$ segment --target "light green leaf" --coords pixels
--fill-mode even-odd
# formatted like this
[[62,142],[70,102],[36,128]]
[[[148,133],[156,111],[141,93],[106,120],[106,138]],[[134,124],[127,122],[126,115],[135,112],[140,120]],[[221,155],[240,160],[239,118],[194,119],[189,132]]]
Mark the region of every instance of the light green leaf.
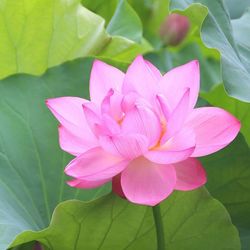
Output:
[[210,48],[215,48],[220,52],[221,58],[221,66],[223,83],[225,84],[225,88],[229,95],[241,100],[244,101],[250,102],[250,49],[246,47],[239,49],[233,36],[231,23],[229,17],[229,15],[224,5],[222,0],[212,0],[214,1],[206,0],[181,0],[179,1],[171,1],[171,10],[181,10],[184,14],[189,13],[188,15],[192,20],[193,24],[196,23],[197,32],[199,31],[202,24],[201,37],[205,45]]
[[225,0],[224,2],[229,11],[231,20],[232,19],[235,19],[240,18],[247,8],[250,7],[250,0],[237,1],[233,0]]
[[[143,54],[152,50],[152,48],[150,44],[144,38],[141,43],[142,44],[138,44],[130,40],[126,39],[122,37],[116,36],[117,37],[113,37],[112,42],[105,48],[103,50],[99,55],[98,58],[106,60],[104,61],[109,61],[111,56],[111,64],[116,64],[116,63],[120,65],[122,64],[126,64],[126,68],[127,67],[131,60],[133,58],[138,54]],[[115,61],[112,60],[115,59]]]
[[42,74],[47,68],[75,58],[92,54],[97,54],[102,47],[109,42],[110,38],[104,30],[104,20],[80,5],[78,0],[71,0],[67,1],[57,0],[31,0],[27,1],[0,1],[0,52],[1,56],[0,63],[0,78],[16,73]]
[[243,46],[241,47],[248,47],[246,48],[250,49],[250,28],[249,24],[250,18],[250,5],[249,7],[243,16],[242,16],[238,19],[232,20],[232,25],[235,38],[235,39],[239,45]]
[[[0,78],[17,73],[26,73],[34,75],[40,75],[48,68],[76,58],[88,56],[98,56],[105,48],[111,46],[113,49],[116,45],[113,42],[113,37],[108,34],[104,28],[105,20],[99,16],[93,13],[81,5],[78,0],[38,0],[16,1],[4,1],[0,1]],[[123,40],[120,36],[119,50],[124,50],[123,52],[136,45],[139,50],[134,51],[133,55],[129,54],[126,58],[126,62],[130,62],[138,53],[141,53],[140,45],[132,41]],[[116,55],[106,53],[104,57],[109,58],[116,59]]]
[[119,1],[117,0],[112,0],[108,2],[102,0],[98,0],[93,4],[88,0],[82,0],[82,3],[96,13],[96,14],[101,15],[105,18],[108,24],[107,29],[109,33],[113,35],[112,42],[102,49],[98,55],[99,58],[109,63],[113,64],[124,65],[124,70],[134,57],[139,54],[143,54],[152,51],[152,47],[142,35],[143,31],[142,26],[140,19],[137,14],[129,4],[124,0]]
[[[140,249],[149,250],[156,249],[156,243],[155,228],[152,213],[152,208],[144,206],[135,205],[111,194],[97,200],[87,203],[79,201],[67,201],[60,204],[56,209],[53,215],[52,222],[48,228],[39,232],[25,232],[17,237],[12,245],[16,245],[28,240],[37,239],[52,249],[68,250],[71,249],[80,250],[84,249],[93,250],[99,249],[106,250],[115,249],[119,250],[121,249],[136,250]],[[190,192],[176,192],[169,198],[164,201],[161,205],[162,218],[165,231],[166,245],[168,250],[192,250],[196,249],[231,250],[240,250],[240,244],[237,231],[231,223],[230,218],[225,209],[218,201],[213,199],[203,187],[201,189]]]
[[114,35],[125,37],[135,42],[140,43],[142,39],[142,24],[139,17],[138,17],[136,13],[130,5],[124,0],[120,0],[115,12],[107,27],[107,32],[108,30],[109,34]]
[[250,104],[242,102],[234,98],[228,96],[225,91],[222,84],[214,88],[211,92],[207,93],[203,93],[202,92],[201,97],[208,101],[208,102],[214,106],[220,107],[228,111],[239,119],[241,123],[241,131],[249,145],[250,145],[250,125],[249,127],[250,121]]
[[48,226],[53,211],[57,204],[63,200],[77,198],[84,200],[89,200],[110,190],[109,186],[105,186],[101,189],[81,190],[68,187],[65,182],[66,178],[63,170],[71,158],[59,148],[58,141],[57,123],[45,104],[45,99],[50,97],[67,96],[88,96],[88,77],[91,64],[91,60],[77,60],[49,70],[46,74],[41,77],[36,77],[24,75],[16,75],[0,81],[0,128],[0,195],[1,199],[0,206],[0,249],[6,249],[16,235],[26,230],[41,230]]
[[244,140],[243,136],[239,135],[237,139],[229,146],[223,150],[209,156],[201,158],[201,160],[207,171],[208,175],[208,180],[207,187],[209,191],[214,197],[222,202],[230,213],[233,223],[239,228],[243,249],[248,250],[250,245],[250,166],[250,151],[248,146]]

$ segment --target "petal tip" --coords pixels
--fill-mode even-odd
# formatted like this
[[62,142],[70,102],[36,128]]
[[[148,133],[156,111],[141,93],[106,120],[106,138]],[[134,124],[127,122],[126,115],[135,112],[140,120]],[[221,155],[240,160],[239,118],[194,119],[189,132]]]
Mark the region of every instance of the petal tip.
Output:
[[97,59],[96,59],[93,61],[92,68],[97,66],[102,65],[105,63]]
[[196,66],[197,67],[199,67],[199,60],[197,59],[193,60],[190,62],[190,63]]
[[52,99],[47,99],[45,100],[45,104],[49,109],[50,107],[50,100]]

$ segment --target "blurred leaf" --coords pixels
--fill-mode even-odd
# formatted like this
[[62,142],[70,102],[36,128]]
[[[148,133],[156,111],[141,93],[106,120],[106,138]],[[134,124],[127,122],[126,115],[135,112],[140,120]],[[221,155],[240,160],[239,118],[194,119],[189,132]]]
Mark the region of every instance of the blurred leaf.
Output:
[[223,87],[223,85],[216,86],[211,92],[207,93],[202,93],[201,96],[211,104],[214,106],[220,107],[228,111],[238,118],[240,120],[241,124],[241,131],[249,145],[250,145],[250,125],[249,127],[250,121],[250,104],[242,102],[234,98],[228,96],[225,91]]
[[[79,0],[31,0],[27,1],[0,1],[0,14],[0,78],[17,73],[26,73],[36,75],[40,75],[48,68],[76,58],[88,56],[97,56],[107,47],[115,48],[113,41],[116,37],[109,36],[104,27],[105,20],[80,5]],[[124,55],[129,48],[138,48],[138,50],[133,50],[133,54],[127,53],[126,62],[130,62],[136,55],[145,50],[140,48],[140,45],[135,42],[119,37],[119,52],[123,50]],[[112,54],[112,56],[106,53],[104,57],[116,60],[116,55]],[[140,31],[136,30],[137,39]],[[129,37],[135,36],[135,31]]]
[[243,0],[239,1],[231,0],[225,0],[224,2],[229,11],[230,17],[231,19],[235,19],[240,18],[247,8],[250,7],[250,0]]
[[167,0],[143,0],[145,1],[137,0],[129,0],[129,2],[138,14],[140,17],[143,24],[144,30],[144,34],[145,38],[149,40],[155,47],[159,48],[161,45],[161,41],[159,35],[160,26],[161,24],[167,16],[169,11],[169,1]]
[[222,78],[226,89],[229,95],[241,100],[250,102],[250,49],[246,47],[238,49],[237,45],[233,36],[231,23],[229,17],[229,15],[222,1],[222,0],[181,0],[179,1],[171,1],[171,10],[181,10],[186,15],[188,12],[188,15],[196,25],[197,32],[199,32],[202,24],[201,37],[205,45],[210,48],[215,48],[221,53],[221,58]]
[[238,44],[249,49],[250,49],[250,28],[249,24],[250,18],[250,9],[247,9],[243,16],[242,16],[238,19],[232,20],[232,25],[235,38]]
[[142,39],[142,24],[139,18],[136,13],[131,7],[125,0],[120,0],[120,1],[112,18],[107,27],[107,31],[112,35],[122,36],[127,38],[138,43],[140,43]]
[[36,248],[36,243],[32,241],[33,242],[31,242],[17,246],[17,247],[12,248],[12,250],[43,250],[41,249],[36,249],[35,246]]
[[112,43],[111,43],[100,53],[98,57],[101,59],[105,59],[105,61],[109,61],[110,57],[114,56],[115,60],[114,62],[112,57],[111,61],[112,63],[113,64],[126,64],[127,67],[130,62],[130,60],[136,56],[138,54],[143,54],[152,50],[152,48],[150,44],[144,39],[142,40],[141,44],[134,43],[133,41],[120,37],[117,36],[112,39]]
[[140,43],[142,39],[143,27],[140,19],[136,12],[126,0],[114,0],[108,1],[98,0],[94,1],[85,0],[81,0],[82,4],[95,13],[102,16],[106,21],[107,30],[109,34],[116,36],[121,36],[129,39],[135,42]]
[[65,96],[81,96],[88,97],[88,79],[91,62],[89,58],[84,60],[77,60],[49,70],[47,73],[40,77],[36,77],[24,75],[16,75],[0,81],[0,121],[0,195],[1,199],[0,206],[0,249],[6,249],[13,239],[20,233],[27,230],[41,230],[48,226],[53,211],[57,204],[63,200],[76,198],[84,200],[89,200],[95,197],[108,192],[110,189],[108,185],[98,189],[84,190],[74,189],[67,186],[65,182],[66,178],[63,170],[71,158],[59,148],[58,141],[57,123],[45,105],[45,99],[50,97]]
[[102,0],[81,0],[81,2],[86,8],[99,15],[103,17],[106,21],[106,25],[109,23],[114,13],[119,0],[110,0],[106,1]]
[[231,215],[232,221],[237,227],[240,233],[243,249],[248,250],[250,245],[250,151],[248,146],[244,140],[243,136],[239,135],[237,139],[228,147],[216,153],[206,157],[200,158],[207,171],[208,175],[208,179],[207,188],[212,195],[223,203]]
[[[152,208],[144,206],[135,205],[112,194],[88,203],[78,201],[67,201],[60,204],[56,209],[53,215],[52,221],[49,227],[43,231],[37,232],[25,232],[17,237],[13,244],[14,245],[28,240],[37,239],[52,249],[68,250],[73,248],[77,250],[87,249],[92,250],[101,249],[105,250],[116,249],[132,249],[136,250],[140,249],[149,250],[156,249],[156,245],[155,228],[152,213]],[[165,232],[166,244],[168,249],[173,250],[216,249],[220,250],[224,249],[239,250],[240,244],[237,231],[231,223],[229,215],[223,206],[216,200],[211,197],[203,187],[201,189],[190,192],[176,192],[161,204],[161,211]]]
[[151,53],[146,56],[151,61],[164,73],[175,67],[186,63],[192,60],[198,59],[200,64],[201,76],[201,91],[208,91],[215,85],[221,82],[220,70],[220,66],[218,62],[212,58],[206,58],[202,52],[198,44],[194,43],[187,43],[186,46],[183,46],[179,49],[168,49],[170,48],[163,49],[157,52]]

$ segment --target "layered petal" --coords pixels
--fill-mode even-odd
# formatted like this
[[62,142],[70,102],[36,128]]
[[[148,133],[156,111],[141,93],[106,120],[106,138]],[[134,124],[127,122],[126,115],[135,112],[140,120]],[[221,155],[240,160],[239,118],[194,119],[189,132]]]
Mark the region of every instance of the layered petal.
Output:
[[168,72],[164,75],[159,83],[160,93],[164,95],[168,101],[172,110],[176,107],[184,93],[188,89],[190,89],[189,110],[191,110],[195,105],[197,101],[199,90],[200,82],[200,78],[199,65],[198,61],[195,60],[183,65],[175,68]]
[[100,113],[98,109],[95,104],[91,102],[87,102],[82,105],[82,108],[84,116],[89,127],[92,131],[95,136],[98,136],[98,134],[96,130],[96,125],[102,126],[102,121]]
[[93,64],[93,65],[90,77],[90,95],[91,101],[92,101],[97,104],[100,105],[106,95],[110,89],[113,89],[119,92],[121,91],[121,87],[124,79],[124,73],[118,69],[105,63],[98,60],[95,60]]
[[100,144],[105,151],[110,152],[110,153],[130,160],[140,156],[144,154],[147,150],[148,146],[148,138],[140,134],[119,134],[121,135],[105,136],[100,136],[99,140]]
[[100,186],[110,181],[111,179],[100,180],[96,181],[92,181],[77,179],[72,179],[74,180],[67,181],[67,184],[72,187],[77,188],[85,188],[83,189],[88,188],[86,189],[91,188],[95,188]]
[[160,94],[157,94],[156,97],[156,106],[157,112],[160,116],[161,117],[165,119],[163,120],[168,120],[171,114],[171,110],[172,111],[169,104],[167,99],[165,98],[166,97]]
[[159,203],[166,198],[171,194],[175,186],[176,182],[176,176],[174,167],[170,165],[165,166],[151,162],[143,157],[140,157],[129,163],[126,169],[122,172],[121,177],[121,182],[122,190],[124,194],[128,200],[134,203],[153,206]]
[[191,190],[198,188],[206,183],[206,173],[200,162],[197,159],[193,158],[188,158],[187,160],[173,164],[175,168],[177,180],[176,179],[176,184],[175,189],[178,190],[186,191]]
[[[149,151],[144,154],[145,157],[153,162],[161,164],[169,164],[185,160],[186,159],[192,154],[195,148],[195,135],[192,129],[182,129],[182,130],[172,137],[166,142],[163,144],[150,149]],[[164,137],[162,140],[165,141]]]
[[195,133],[196,141],[196,147],[192,155],[193,157],[197,157],[207,155],[215,152],[225,147],[235,138],[238,133],[240,129],[240,122],[236,118],[226,111],[222,109],[218,108],[210,107],[203,107],[192,110],[194,111],[189,115],[185,127],[193,129]]
[[135,92],[145,98],[149,100],[151,100],[154,95],[156,94],[157,90],[158,83],[160,76],[158,71],[153,65],[148,62],[145,62],[145,61],[142,56],[137,56],[135,60],[133,62],[129,67],[127,71],[125,76],[124,81],[122,88],[122,92],[123,94],[127,94],[131,92]]
[[134,133],[143,135],[147,137],[149,141],[149,146],[152,146],[156,144],[159,139],[161,132],[162,129],[160,121],[157,115],[150,109],[144,106],[134,106],[133,110],[132,108],[128,113],[127,112],[124,119],[121,125],[122,132],[125,134],[134,134]]
[[82,109],[82,105],[89,102],[89,101],[82,98],[76,97],[58,97],[60,98],[56,98],[48,99],[46,100],[46,104],[50,110],[60,123],[68,129],[75,128],[75,127],[80,128],[88,127],[86,126],[86,122]]
[[102,113],[104,113],[108,114],[117,121],[121,120],[123,116],[122,104],[123,96],[123,95],[118,92],[111,89],[108,93],[103,100],[101,105],[101,109]]
[[67,166],[65,170],[66,174],[75,178],[80,179],[87,181],[98,181],[108,179],[118,174],[125,168],[128,163],[128,161],[123,158],[116,156],[104,151],[101,147],[96,147],[80,155],[71,161]]
[[86,143],[83,143],[83,139],[76,135],[71,133],[71,132],[64,127],[65,126],[60,125],[58,128],[59,134],[59,142],[61,149],[71,154],[76,156],[79,155],[93,147],[95,147],[98,145],[98,141],[97,140],[95,144]]
[[186,119],[188,113],[189,99],[190,93],[189,89],[187,89],[177,105],[173,111],[169,116],[168,114],[167,125],[167,129],[165,138],[166,140],[174,136],[177,132],[181,130]]
[[[82,105],[88,103],[88,101],[84,99],[76,97],[62,97],[58,98],[50,99],[46,100],[46,104],[53,114],[55,116],[62,126],[59,130],[60,136],[60,142],[62,147],[65,151],[70,152],[79,153],[81,148],[88,149],[98,145],[98,141],[90,128],[86,120],[83,112]],[[72,148],[69,147],[71,143]],[[70,142],[66,142],[67,139]],[[79,144],[82,146],[79,148]],[[78,147],[78,150],[75,148]]]

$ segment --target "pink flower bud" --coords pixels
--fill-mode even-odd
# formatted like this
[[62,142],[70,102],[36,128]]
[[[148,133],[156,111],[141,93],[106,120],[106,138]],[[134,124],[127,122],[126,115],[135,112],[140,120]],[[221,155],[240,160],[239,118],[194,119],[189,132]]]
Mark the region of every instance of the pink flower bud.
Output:
[[183,40],[186,36],[188,32],[190,26],[189,19],[185,16],[180,15],[175,13],[171,14],[165,19],[160,28],[160,35],[164,43],[164,44],[169,45],[175,46],[182,42]]

